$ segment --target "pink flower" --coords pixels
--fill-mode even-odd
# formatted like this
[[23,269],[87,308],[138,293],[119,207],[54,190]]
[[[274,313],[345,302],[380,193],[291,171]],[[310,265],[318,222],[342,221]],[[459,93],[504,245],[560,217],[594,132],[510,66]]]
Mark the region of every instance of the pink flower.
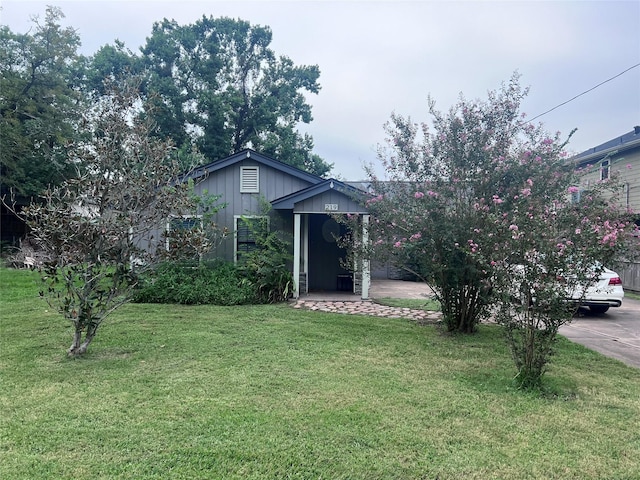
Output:
[[581,233],[581,229],[580,228],[576,228],[575,230],[575,234],[578,235],[582,234]]
[[526,188],[522,190],[521,193],[523,196],[527,197],[531,195],[531,190],[530,188]]
[[396,248],[400,248],[402,245],[403,244],[399,241],[398,240],[395,244],[394,242],[394,247]]
[[422,198],[424,197],[424,193],[422,192],[416,192],[414,195],[415,198],[418,199]]
[[499,204],[503,203],[503,200],[498,197],[500,196],[494,195],[493,196],[493,203],[495,204]]
[[415,241],[421,238],[421,232],[420,234],[419,232],[412,235],[411,234],[410,241]]
[[579,192],[579,188],[575,186],[571,186],[568,188],[568,192],[573,194]]
[[526,182],[529,186],[533,186],[533,182],[529,177],[529,180],[528,178]]
[[382,200],[383,198],[382,194],[368,200],[367,201],[366,203],[369,204],[371,204]]
[[519,229],[517,225],[513,224],[512,223],[509,227],[509,230],[512,231],[518,231]]

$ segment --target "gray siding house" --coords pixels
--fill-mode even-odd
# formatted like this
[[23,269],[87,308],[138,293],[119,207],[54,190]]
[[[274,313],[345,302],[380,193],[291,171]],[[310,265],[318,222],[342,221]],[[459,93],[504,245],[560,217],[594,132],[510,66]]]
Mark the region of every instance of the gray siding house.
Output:
[[361,221],[363,240],[365,240],[369,215],[366,209],[355,199],[365,192],[335,179],[324,179],[254,151],[247,149],[225,158],[200,167],[190,175],[196,183],[196,193],[206,192],[220,196],[220,201],[227,206],[218,212],[214,220],[219,227],[226,227],[231,234],[213,252],[213,256],[235,262],[243,252],[250,248],[251,240],[244,225],[246,221],[263,215],[263,206],[265,201],[271,205],[268,220],[270,230],[277,230],[292,241],[293,262],[291,269],[295,282],[294,297],[313,291],[348,291],[359,295],[364,299],[368,298],[370,282],[370,268],[368,259],[359,259],[353,272],[343,269],[341,261],[347,253],[336,244],[335,236],[344,233],[343,227],[333,219],[332,214],[359,214]]

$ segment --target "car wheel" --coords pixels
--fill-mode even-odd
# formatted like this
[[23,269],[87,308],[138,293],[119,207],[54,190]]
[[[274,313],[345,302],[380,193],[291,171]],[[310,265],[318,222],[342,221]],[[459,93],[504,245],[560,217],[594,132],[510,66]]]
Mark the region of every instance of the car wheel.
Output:
[[596,306],[591,306],[589,307],[592,313],[601,314],[606,312],[608,311],[610,307],[605,305],[598,305]]

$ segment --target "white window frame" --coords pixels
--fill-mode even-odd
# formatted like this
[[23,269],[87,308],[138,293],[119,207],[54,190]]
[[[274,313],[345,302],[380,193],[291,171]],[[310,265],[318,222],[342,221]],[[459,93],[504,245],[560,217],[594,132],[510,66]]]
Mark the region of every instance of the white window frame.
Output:
[[234,263],[238,263],[238,256],[239,252],[238,247],[238,222],[243,219],[266,219],[267,223],[267,230],[270,231],[270,217],[265,215],[234,215]]
[[606,180],[610,178],[610,166],[611,168],[610,162],[607,158],[606,160],[602,160],[601,165],[600,171],[601,175],[601,180]]
[[179,219],[190,219],[194,218],[199,220],[200,225],[201,229],[203,226],[203,222],[202,215],[172,215],[168,220],[166,224],[165,230],[166,234],[165,243],[165,248],[168,253],[170,250],[170,236],[171,226],[172,220]]
[[[260,177],[260,172],[258,166],[241,166],[240,169],[240,193],[259,193]],[[248,172],[255,172],[255,183],[253,182],[253,178],[251,178],[252,182],[248,182],[247,179]]]

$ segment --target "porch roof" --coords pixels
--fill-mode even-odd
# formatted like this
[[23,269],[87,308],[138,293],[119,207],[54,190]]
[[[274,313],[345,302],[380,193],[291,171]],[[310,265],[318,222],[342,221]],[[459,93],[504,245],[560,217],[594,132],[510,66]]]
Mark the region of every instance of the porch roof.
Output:
[[333,190],[339,192],[356,201],[360,200],[370,195],[366,192],[357,188],[335,179],[331,178],[321,182],[285,196],[274,200],[271,203],[273,209],[278,210],[289,210],[294,209],[295,204],[322,194],[328,191]]

